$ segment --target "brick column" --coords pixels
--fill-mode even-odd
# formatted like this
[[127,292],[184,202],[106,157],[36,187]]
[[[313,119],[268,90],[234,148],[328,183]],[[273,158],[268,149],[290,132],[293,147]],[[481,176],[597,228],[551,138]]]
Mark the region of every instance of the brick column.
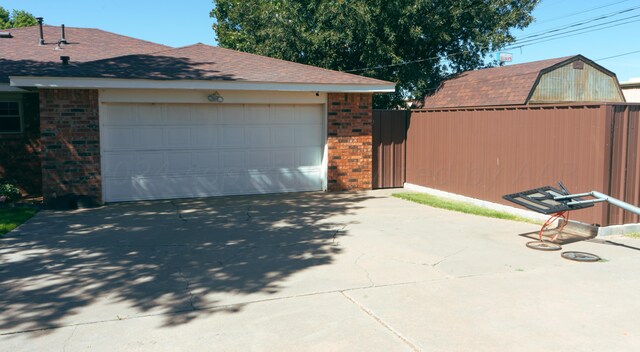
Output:
[[328,98],[328,191],[355,190],[366,190],[372,188],[372,94],[359,94],[329,93]]
[[42,190],[45,201],[49,200],[55,196],[62,196],[69,193],[90,196],[102,203],[99,134],[98,91],[85,89],[42,89],[40,93],[40,126],[42,149]]

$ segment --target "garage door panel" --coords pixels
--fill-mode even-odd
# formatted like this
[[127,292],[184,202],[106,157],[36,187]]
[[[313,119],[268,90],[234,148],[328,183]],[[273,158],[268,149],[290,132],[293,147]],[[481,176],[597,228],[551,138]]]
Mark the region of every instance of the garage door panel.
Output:
[[164,105],[163,115],[165,123],[168,125],[183,125],[192,123],[191,116],[192,105],[182,105],[179,104],[175,105]]
[[222,135],[222,145],[220,146],[227,147],[245,147],[245,127],[239,127],[223,126],[220,128]]
[[193,136],[193,147],[214,147],[218,145],[218,138],[219,128],[212,126],[200,126],[197,128],[191,128],[191,136]]
[[206,151],[204,152],[194,152],[192,156],[193,165],[192,169],[195,173],[202,174],[206,174],[210,173],[219,172],[221,168],[219,160],[219,152]]
[[263,105],[257,104],[255,105],[249,105],[245,106],[244,113],[244,117],[245,117],[243,122],[246,124],[265,124],[265,125],[269,123],[270,113],[270,105]]
[[293,150],[286,149],[288,150],[280,150],[272,152],[272,164],[274,168],[295,168],[297,165],[295,155],[296,157],[296,152]]
[[135,147],[136,141],[135,131],[130,128],[110,128],[110,133],[105,136],[103,143],[103,147],[108,150],[126,149],[130,149]]
[[211,125],[219,123],[218,116],[218,107],[216,106],[206,105],[191,105],[190,111],[191,113],[191,122],[195,125]]
[[318,124],[318,116],[322,116],[324,114],[324,110],[323,106],[317,105],[297,105],[295,108],[295,115],[296,119],[295,119],[297,123],[308,124]]
[[[131,111],[135,111],[135,119],[133,119],[127,124],[134,125],[141,125],[152,126],[163,125],[167,124],[166,116],[163,105],[155,104],[143,104],[139,105],[127,105],[133,107]],[[118,113],[111,110],[109,115],[111,120],[111,116]],[[113,123],[119,123],[114,121]]]
[[131,168],[132,170],[131,176],[136,177],[145,175],[152,176],[165,174],[167,169],[166,160],[163,152],[149,152],[145,153],[136,153],[135,155],[134,162]]
[[133,165],[135,164],[135,160],[136,156],[132,154],[128,153],[111,153],[103,156],[102,160],[103,166],[103,171],[104,177],[125,177],[133,174]]
[[247,166],[246,161],[246,156],[244,151],[230,151],[226,150],[220,152],[221,158],[221,168],[228,172],[236,172],[240,170],[246,170]]
[[247,161],[250,166],[251,170],[262,170],[269,169],[272,165],[271,158],[271,154],[269,151],[261,150],[252,150],[247,152],[247,156],[248,160]]
[[187,174],[192,173],[191,152],[166,152],[166,161],[167,165],[166,170],[162,170],[170,175],[174,175]]
[[322,190],[323,112],[323,106],[273,105],[236,105],[106,104],[101,120],[103,135],[102,152],[105,198],[109,202],[116,201],[175,198],[317,190]]
[[135,130],[137,132],[136,141],[136,149],[140,150],[151,149],[161,149],[164,145],[164,128],[153,127],[143,126],[145,127],[140,127]]
[[110,117],[107,123],[116,126],[124,124],[129,124],[136,123],[138,119],[138,109],[136,105],[117,105],[109,105],[106,111]]
[[295,126],[284,125],[280,126],[271,128],[271,138],[273,141],[277,141],[277,144],[282,147],[289,147],[295,145]]
[[321,138],[322,125],[301,125],[295,127],[295,132],[293,133],[294,139],[293,144],[299,146],[316,146],[322,143]]
[[270,128],[267,126],[259,126],[255,127],[246,127],[245,132],[247,145],[255,147],[268,147],[271,143],[270,132]]
[[290,124],[296,122],[295,114],[295,110],[293,105],[275,105],[277,106],[272,106],[271,111],[271,122],[277,124]]
[[166,143],[165,143],[164,147],[172,148],[179,147],[185,147],[190,146],[192,140],[191,135],[191,128],[187,127],[174,127],[172,128],[168,128],[164,130],[165,138]]
[[317,147],[302,147],[298,149],[299,160],[298,165],[300,167],[315,167],[322,163],[322,154],[318,152]]
[[225,124],[240,124],[244,123],[244,105],[219,105],[220,117],[220,123]]

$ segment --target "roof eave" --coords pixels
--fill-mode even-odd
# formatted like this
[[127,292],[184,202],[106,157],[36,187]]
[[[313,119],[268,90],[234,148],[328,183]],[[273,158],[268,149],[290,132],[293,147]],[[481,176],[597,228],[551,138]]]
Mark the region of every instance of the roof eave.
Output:
[[9,83],[0,83],[0,92],[4,93],[8,92],[15,93],[22,93],[29,92],[29,91],[16,87],[11,86]]
[[30,76],[10,76],[10,86],[16,87],[54,88],[67,89],[173,89],[196,90],[241,90],[264,91],[302,91],[348,93],[382,93],[395,92],[395,84],[355,84],[335,83],[331,84],[321,83],[300,83],[233,81],[209,80],[160,80],[138,79],[103,78],[42,77]]

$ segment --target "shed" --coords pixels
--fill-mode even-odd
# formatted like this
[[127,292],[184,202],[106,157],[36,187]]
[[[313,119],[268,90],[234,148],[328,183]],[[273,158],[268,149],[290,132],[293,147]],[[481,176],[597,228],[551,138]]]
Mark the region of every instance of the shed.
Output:
[[640,103],[640,77],[638,78],[633,78],[626,82],[619,83],[627,102],[636,103]]
[[615,74],[582,55],[571,56],[519,64],[463,72],[451,79],[444,81],[434,94],[425,98],[424,103],[425,108],[493,106],[597,102],[626,102]]

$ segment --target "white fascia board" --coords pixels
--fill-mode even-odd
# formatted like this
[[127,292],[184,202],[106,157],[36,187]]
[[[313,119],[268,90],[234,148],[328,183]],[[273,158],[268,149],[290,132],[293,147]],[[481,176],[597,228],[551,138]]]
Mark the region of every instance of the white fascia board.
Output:
[[391,84],[314,84],[255,82],[235,81],[191,80],[154,80],[132,79],[98,78],[43,77],[17,76],[10,76],[10,85],[16,87],[59,88],[98,89],[181,89],[204,90],[243,90],[266,91],[301,91],[347,93],[374,93],[395,92],[395,85]]
[[11,86],[7,83],[0,83],[0,92],[20,92],[25,93],[30,91]]

